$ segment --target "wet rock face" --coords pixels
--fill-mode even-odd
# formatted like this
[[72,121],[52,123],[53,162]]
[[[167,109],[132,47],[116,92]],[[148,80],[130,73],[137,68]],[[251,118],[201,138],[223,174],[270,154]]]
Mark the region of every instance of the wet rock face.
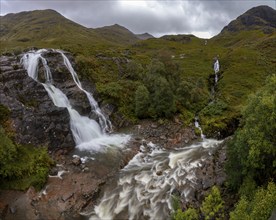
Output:
[[[53,85],[61,90],[68,98],[73,108],[77,110],[81,115],[87,115],[91,112],[91,108],[86,96],[84,92],[80,90],[74,81],[71,75],[64,63],[62,55],[57,52],[53,51],[47,51],[42,55],[47,61],[47,63],[50,68],[53,78]],[[82,82],[83,86],[88,92],[94,93],[95,91],[94,87],[90,84],[86,82]],[[38,76],[40,82],[45,82],[44,71],[41,64],[38,72],[39,78]],[[73,65],[75,65],[74,60],[71,54],[65,53],[68,58]]]
[[[55,106],[42,85],[29,77],[20,62],[20,56],[0,56],[0,103],[10,109],[11,114],[9,119],[4,126],[15,135],[15,141],[22,144],[45,145],[51,150],[58,148],[73,148],[75,145],[70,129],[70,121],[69,114],[66,108],[59,108]],[[86,96],[76,85],[73,80],[71,75],[65,66],[61,55],[56,52],[50,52],[43,55],[47,60],[53,76],[54,85],[61,89],[68,97],[73,107],[83,115],[89,115],[91,108]],[[44,72],[41,63],[38,72],[38,81],[45,82]],[[94,90],[90,84],[88,91]],[[72,60],[72,56],[69,55],[69,59]],[[87,89],[86,82],[84,88]]]

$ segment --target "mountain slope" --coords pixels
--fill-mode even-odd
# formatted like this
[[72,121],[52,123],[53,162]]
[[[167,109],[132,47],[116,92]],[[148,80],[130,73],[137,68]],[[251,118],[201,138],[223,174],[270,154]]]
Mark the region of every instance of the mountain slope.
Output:
[[66,18],[57,12],[49,9],[50,10],[38,10],[5,15],[0,17],[0,31],[1,51],[11,48],[19,47],[23,48],[30,47],[53,47],[67,49],[67,50],[81,53],[85,51],[99,50],[113,46],[119,46],[135,42],[139,39],[134,34],[125,28],[118,25],[95,29],[87,28],[72,21]]
[[78,24],[67,19],[57,12],[53,10],[37,10],[35,11],[27,12],[23,12],[16,14],[9,14],[5,16],[1,17],[1,25],[0,34],[1,40],[5,41],[9,41],[16,40],[14,41],[24,42],[36,40],[41,40],[52,41],[58,39],[62,36],[78,35],[80,37],[92,37],[96,35],[88,29]]
[[223,29],[221,33],[228,32],[236,32],[244,30],[255,30],[260,29],[264,31],[264,33],[270,33],[276,30],[276,14],[274,9],[267,6],[259,6],[251,9],[246,12],[231,22],[225,27]]
[[[191,105],[196,104],[196,108],[188,109],[177,103],[178,111],[186,117],[193,116],[200,111],[201,107],[212,101],[200,115],[203,129],[210,134],[227,128],[228,124],[237,119],[249,96],[263,85],[267,76],[276,73],[276,53],[275,10],[265,6],[260,6],[250,10],[233,21],[218,35],[209,40],[201,39],[191,35],[172,35],[144,40],[140,40],[131,32],[125,28],[117,25],[94,29],[89,29],[70,21],[52,10],[28,12],[8,15],[1,17],[1,51],[10,48],[20,47],[24,49],[28,46],[61,48],[75,53],[80,74],[94,82],[102,99],[115,105],[124,116],[135,119],[134,107],[136,102],[134,98],[137,85],[144,83],[145,78],[139,76],[147,76],[148,69],[157,66],[151,65],[151,61],[158,59],[164,64],[168,73],[166,77],[170,74],[179,77],[178,83],[183,84],[179,88],[185,94],[194,91],[193,95],[187,96]],[[212,64],[214,56],[218,56],[221,66],[221,70],[218,84],[215,90],[215,97],[208,96],[214,83],[214,72]],[[254,22],[244,22],[252,18]],[[188,90],[184,91],[186,83]],[[266,32],[267,27],[272,31]],[[156,77],[149,81],[155,81]]]
[[126,28],[117,24],[113,24],[115,25],[107,26],[106,26],[99,28],[94,29],[96,33],[97,33],[105,39],[109,41],[118,43],[123,44],[127,44],[137,42],[135,41],[139,40],[134,33],[133,33]]
[[154,38],[154,36],[148,33],[144,33],[142,34],[136,34],[137,37],[142,40],[146,40],[152,38]]

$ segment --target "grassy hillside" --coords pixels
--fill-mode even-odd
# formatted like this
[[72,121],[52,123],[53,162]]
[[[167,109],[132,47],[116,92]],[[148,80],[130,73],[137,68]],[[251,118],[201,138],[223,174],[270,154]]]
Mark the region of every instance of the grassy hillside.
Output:
[[5,16],[1,16],[0,28],[1,52],[9,51],[14,49],[21,50],[28,47],[49,48],[59,48],[71,51],[75,53],[88,54],[92,51],[100,52],[100,51],[113,46],[118,47],[120,43],[127,44],[137,39],[134,34],[122,27],[116,26],[109,28],[95,29],[87,28],[67,19],[57,12],[53,10],[35,10],[37,11],[23,12],[15,14],[9,14]]
[[100,28],[94,29],[96,33],[97,33],[105,39],[111,42],[125,45],[133,43],[139,40],[136,35],[124,27],[121,26],[117,24],[114,24],[116,25],[102,27]]
[[[113,103],[119,112],[127,118],[133,120],[137,120],[137,105],[136,100],[140,100],[137,94],[137,88],[148,89],[150,103],[154,103],[146,112],[144,117],[164,117],[168,112],[159,113],[156,109],[163,109],[155,102],[158,95],[152,88],[158,88],[162,85],[167,85],[175,106],[171,110],[170,114],[180,114],[186,124],[191,123],[195,114],[199,114],[203,128],[207,134],[213,134],[219,132],[232,133],[230,126],[235,127],[241,111],[249,95],[254,92],[263,85],[267,76],[275,73],[276,69],[276,46],[276,34],[274,24],[275,10],[260,7],[258,12],[258,8],[247,12],[232,22],[217,36],[208,40],[198,38],[192,35],[165,36],[161,38],[154,38],[138,41],[135,35],[123,27],[117,25],[95,29],[89,29],[68,20],[56,12],[50,10],[18,13],[1,17],[1,28],[0,32],[1,52],[10,51],[18,48],[23,49],[33,46],[37,47],[60,48],[73,52],[76,56],[77,66],[80,75],[94,82],[103,102]],[[219,58],[221,66],[220,76],[214,97],[209,94],[214,81],[213,69],[212,65],[215,55]],[[245,17],[251,21],[249,29]],[[164,96],[168,95],[163,91],[159,91]]]

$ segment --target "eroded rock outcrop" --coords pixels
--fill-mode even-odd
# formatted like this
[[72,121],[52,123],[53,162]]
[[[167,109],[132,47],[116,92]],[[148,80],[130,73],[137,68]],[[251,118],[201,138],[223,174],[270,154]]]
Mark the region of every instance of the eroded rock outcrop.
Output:
[[[15,135],[15,142],[22,144],[45,145],[51,150],[55,150],[59,148],[73,148],[75,145],[70,129],[70,120],[68,112],[66,108],[59,108],[54,105],[49,97],[42,84],[30,78],[20,62],[21,56],[0,56],[0,104],[4,105],[10,110],[11,114],[9,119],[4,126],[10,132]],[[47,61],[52,73],[54,84],[58,86],[67,96],[74,108],[84,115],[90,115],[91,108],[85,94],[77,87],[65,65],[62,57],[59,53],[52,51],[45,54]],[[38,80],[44,83],[44,71],[41,63],[38,69]],[[90,84],[88,88],[93,88]],[[68,55],[71,60],[72,56]]]

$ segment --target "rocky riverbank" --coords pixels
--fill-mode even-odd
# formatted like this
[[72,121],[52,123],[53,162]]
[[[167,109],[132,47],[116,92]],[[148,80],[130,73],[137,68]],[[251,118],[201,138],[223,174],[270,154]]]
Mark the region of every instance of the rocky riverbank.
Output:
[[[47,183],[41,191],[36,192],[33,187],[29,188],[26,192],[10,191],[0,191],[0,209],[1,217],[5,219],[78,219],[84,218],[79,214],[84,211],[92,210],[101,192],[102,186],[115,175],[118,173],[139,150],[140,145],[144,142],[152,142],[156,144],[167,148],[182,147],[197,140],[192,128],[182,128],[176,119],[174,122],[169,122],[165,125],[150,121],[142,121],[142,123],[131,127],[126,130],[133,133],[133,137],[125,149],[119,150],[110,150],[102,153],[94,154],[85,153],[85,158],[83,152],[78,152],[63,150],[56,151],[52,156],[57,165],[51,171]],[[206,159],[201,167],[197,169],[196,173],[197,179],[197,186],[191,196],[190,203],[185,203],[185,207],[192,206],[198,206],[212,185],[216,185],[222,186],[225,180],[225,175],[223,169],[223,164],[226,158],[224,145],[219,150],[215,151]],[[182,190],[177,188],[176,194]],[[74,155],[76,152],[80,157]]]

